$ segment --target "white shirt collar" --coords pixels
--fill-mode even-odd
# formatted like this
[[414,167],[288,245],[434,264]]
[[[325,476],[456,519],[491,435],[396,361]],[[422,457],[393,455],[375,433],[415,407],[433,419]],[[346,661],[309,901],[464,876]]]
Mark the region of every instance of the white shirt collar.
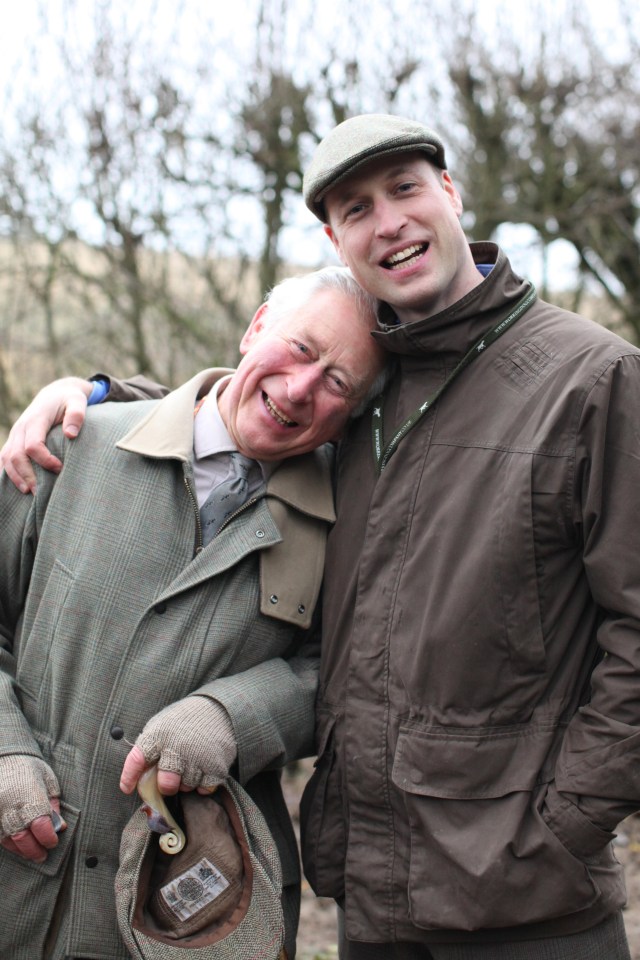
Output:
[[231,377],[227,376],[217,381],[205,398],[195,417],[194,430],[194,454],[196,459],[200,459],[220,453],[236,451],[237,447],[230,436],[220,414],[217,399],[219,390],[222,385],[228,383]]
[[[219,455],[236,451],[237,447],[230,435],[219,412],[218,397],[220,388],[228,383],[232,376],[226,376],[217,381],[203,400],[195,416],[193,449],[194,453],[194,463],[193,468],[197,499],[200,507],[213,487],[226,478],[229,472],[229,457]],[[255,461],[256,468],[251,470],[249,477],[249,487],[252,494],[262,483],[267,481],[277,466],[279,461],[271,462]]]

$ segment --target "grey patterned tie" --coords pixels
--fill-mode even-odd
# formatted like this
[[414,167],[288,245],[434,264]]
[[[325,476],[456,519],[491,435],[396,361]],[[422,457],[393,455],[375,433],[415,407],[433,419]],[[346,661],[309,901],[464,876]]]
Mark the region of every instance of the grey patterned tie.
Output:
[[230,459],[231,473],[227,479],[215,487],[200,509],[203,545],[206,546],[215,536],[226,519],[241,506],[248,499],[248,474],[253,462],[237,452],[231,452]]

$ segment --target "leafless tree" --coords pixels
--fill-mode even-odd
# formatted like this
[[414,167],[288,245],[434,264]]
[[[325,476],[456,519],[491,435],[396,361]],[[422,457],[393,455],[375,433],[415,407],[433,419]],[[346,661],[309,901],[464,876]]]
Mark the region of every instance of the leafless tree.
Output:
[[[198,44],[186,53],[174,39],[196,0],[168,5],[174,26],[161,41],[154,30],[130,27],[125,4],[65,0],[68,19],[62,31],[48,33],[48,7],[42,4],[43,30],[33,38],[21,80],[3,98],[4,123],[0,133],[0,423],[7,424],[33,387],[62,371],[141,371],[173,384],[207,363],[234,363],[239,334],[263,295],[283,274],[302,268],[295,239],[321,233],[300,200],[301,175],[316,142],[336,123],[359,112],[394,112],[419,117],[444,133],[455,179],[462,184],[470,234],[489,239],[503,223],[525,223],[534,228],[545,248],[560,237],[572,244],[580,258],[581,290],[588,280],[602,290],[630,334],[640,340],[638,116],[640,99],[638,20],[630,5],[620,0],[626,43],[611,48],[577,3],[562,24],[541,15],[528,35],[495,17],[487,30],[471,0],[394,0],[385,6],[370,0],[347,0],[334,8],[340,30],[314,0],[250,0],[242,28],[222,38],[216,11],[197,20]],[[55,43],[57,74],[47,85],[37,43]],[[163,0],[151,0],[146,21],[156,23]],[[81,38],[71,28],[81,14],[86,28]],[[320,238],[317,262],[331,254]]]
[[552,24],[541,16],[535,41],[510,34],[505,29],[483,34],[475,15],[454,18],[458,28],[450,34],[447,58],[456,107],[458,166],[473,220],[472,231],[477,238],[488,237],[503,223],[525,223],[534,227],[545,247],[561,237],[576,249],[582,278],[590,278],[614,309],[608,313],[624,322],[627,334],[640,341],[640,72],[638,24],[629,5],[621,4],[621,15],[627,27],[623,43],[612,49],[609,38],[594,27],[582,5]]

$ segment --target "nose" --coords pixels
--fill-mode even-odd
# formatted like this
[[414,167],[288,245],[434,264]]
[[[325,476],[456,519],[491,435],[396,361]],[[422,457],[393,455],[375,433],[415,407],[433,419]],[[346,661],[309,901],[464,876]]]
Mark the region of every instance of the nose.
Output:
[[376,204],[375,211],[375,228],[377,236],[387,238],[396,236],[407,223],[407,217],[398,203],[386,198],[379,198]]
[[300,404],[308,401],[318,384],[322,378],[322,371],[318,364],[305,364],[297,366],[287,377],[287,395],[289,400],[293,403]]

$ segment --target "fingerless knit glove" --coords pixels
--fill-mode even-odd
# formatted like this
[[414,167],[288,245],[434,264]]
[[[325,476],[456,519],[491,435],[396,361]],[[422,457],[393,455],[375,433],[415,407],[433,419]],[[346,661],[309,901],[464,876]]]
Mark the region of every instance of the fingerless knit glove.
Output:
[[48,765],[42,760],[33,756],[19,755],[0,756],[0,839],[13,835],[25,829],[32,821],[41,816],[51,814],[50,798],[60,796],[60,789],[56,776]]
[[150,719],[136,741],[148,764],[156,763],[160,769],[178,773],[186,787],[212,787],[220,783],[227,775],[237,753],[237,747],[231,722],[225,709],[218,702],[203,696],[193,695],[171,705]]

